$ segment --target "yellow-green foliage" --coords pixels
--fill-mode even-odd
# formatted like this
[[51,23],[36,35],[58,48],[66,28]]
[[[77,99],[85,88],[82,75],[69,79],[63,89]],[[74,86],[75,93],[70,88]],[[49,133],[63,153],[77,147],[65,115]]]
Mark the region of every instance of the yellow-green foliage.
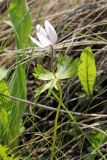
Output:
[[78,67],[78,73],[79,79],[84,89],[88,95],[88,96],[92,96],[93,92],[93,87],[95,82],[96,76],[96,67],[94,55],[90,47],[87,47],[82,53],[80,58],[81,62],[79,66]]
[[17,158],[12,157],[14,156],[9,156],[9,152],[8,148],[5,147],[0,144],[0,158],[2,158],[2,160],[19,160],[18,156]]

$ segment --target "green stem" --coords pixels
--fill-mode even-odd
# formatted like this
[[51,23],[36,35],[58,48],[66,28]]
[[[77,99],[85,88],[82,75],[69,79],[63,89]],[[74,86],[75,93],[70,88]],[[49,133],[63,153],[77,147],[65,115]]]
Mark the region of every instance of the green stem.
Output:
[[54,76],[55,76],[56,78],[55,73],[54,60],[54,49],[52,45],[51,46],[51,70]]
[[54,158],[54,154],[56,139],[57,133],[58,119],[59,115],[62,102],[62,91],[60,81],[58,85],[59,90],[59,94],[60,98],[59,96],[59,101],[57,110],[55,119],[54,130],[53,140],[52,147],[51,155],[50,160],[53,160]]
[[[105,157],[99,149],[98,147],[97,149],[97,147],[89,138],[79,126],[79,125],[76,120],[74,116],[73,118],[73,116],[67,109],[63,103],[64,102],[61,102],[61,106],[65,109],[72,120],[77,128],[79,129],[83,136],[84,134],[85,137],[96,151],[104,160],[106,160],[106,158]],[[59,101],[59,97],[53,92],[52,92],[55,98]]]

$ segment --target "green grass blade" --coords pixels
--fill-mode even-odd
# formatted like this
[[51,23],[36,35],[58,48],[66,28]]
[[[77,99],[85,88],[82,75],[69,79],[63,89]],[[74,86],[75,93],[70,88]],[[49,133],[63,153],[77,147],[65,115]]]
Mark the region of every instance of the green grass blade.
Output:
[[24,0],[13,0],[9,7],[9,13],[10,19],[14,29],[16,36],[17,44],[18,48],[23,48],[29,45],[29,36],[27,36],[31,34],[32,25],[32,21],[30,12],[26,1]]
[[[31,34],[32,22],[31,16],[26,0],[13,0],[10,5],[9,8],[9,14],[12,25],[15,32],[17,44],[17,48],[24,48],[29,46],[29,34]],[[26,85],[26,79],[25,66],[21,64],[21,63],[23,60],[24,56],[24,52],[23,52],[22,56],[17,55],[17,60],[21,62],[20,63],[19,65],[15,70],[10,81],[9,87],[10,89],[10,95],[14,96],[15,97],[20,98],[25,100],[27,96]],[[17,139],[13,141],[12,146],[16,146],[18,144],[18,140],[17,138],[20,132],[21,122],[22,115],[24,111],[26,106],[24,103],[20,102],[15,103],[11,101],[10,105],[11,105],[10,123],[9,125],[10,133],[9,132],[10,137],[9,140],[11,141],[16,138]],[[14,125],[14,130],[13,128]]]
[[[20,65],[15,71],[10,82],[10,95],[23,99],[26,99],[26,95],[27,91],[26,90],[26,79],[25,72],[22,65]],[[10,103],[11,109],[10,123],[10,127],[9,140],[13,140],[12,139],[17,137],[18,136],[20,131],[21,119],[23,112],[24,111],[26,106],[25,104],[21,102],[17,102],[17,103],[12,102]],[[17,145],[17,139],[14,143],[14,145]],[[14,130],[13,128],[14,125]]]
[[[8,126],[9,120],[9,113],[8,115],[9,108],[9,104],[8,106],[9,102],[9,99],[5,98],[7,97],[0,96],[0,131],[1,143],[4,145],[6,145],[8,141],[8,128],[9,124]],[[9,94],[8,87],[5,81],[3,80],[1,80],[0,83],[0,92],[5,95],[9,96]]]

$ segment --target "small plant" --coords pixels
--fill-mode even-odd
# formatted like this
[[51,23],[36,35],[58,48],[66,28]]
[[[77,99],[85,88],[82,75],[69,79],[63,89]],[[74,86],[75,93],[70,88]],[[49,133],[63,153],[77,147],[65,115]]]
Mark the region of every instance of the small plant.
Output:
[[[55,30],[51,24],[46,20],[45,23],[45,30],[41,25],[37,25],[37,36],[39,40],[39,41],[30,36],[31,40],[39,47],[41,48],[50,47],[51,49],[51,71],[46,70],[46,69],[39,64],[38,63],[36,69],[35,67],[35,71],[34,75],[36,79],[37,78],[46,82],[36,90],[36,97],[38,96],[45,91],[48,90],[48,94],[50,95],[53,91],[53,89],[56,89],[59,94],[59,100],[57,99],[59,101],[58,104],[55,120],[54,129],[53,142],[52,147],[50,160],[53,160],[54,158],[54,153],[56,141],[57,131],[58,119],[60,111],[60,109],[63,103],[62,100],[62,93],[61,80],[62,80],[74,77],[78,72],[78,74],[79,78],[85,90],[89,96],[91,96],[93,91],[93,85],[95,80],[96,74],[95,62],[93,54],[90,48],[88,47],[85,49],[81,55],[80,60],[78,59],[72,60],[74,59],[66,55],[60,54],[59,54],[57,59],[54,59],[55,55],[54,47],[54,43],[56,43],[57,39],[57,34]],[[91,73],[90,75],[90,70],[91,70],[94,69]]]

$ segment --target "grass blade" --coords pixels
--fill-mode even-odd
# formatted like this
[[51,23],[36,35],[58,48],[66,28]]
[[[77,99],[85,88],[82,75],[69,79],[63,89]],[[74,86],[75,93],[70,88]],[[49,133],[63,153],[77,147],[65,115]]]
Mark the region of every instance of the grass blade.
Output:
[[[10,5],[9,8],[9,14],[12,25],[15,32],[17,44],[17,48],[24,48],[29,46],[29,36],[27,35],[31,34],[31,30],[32,24],[31,15],[26,1],[24,0],[13,0]],[[24,51],[22,55],[22,56],[17,55],[17,61],[20,61],[20,63],[18,67],[15,70],[13,74],[9,85],[10,87],[10,95],[14,96],[15,97],[20,98],[25,100],[27,96],[26,85],[26,79],[25,66],[21,64],[21,60],[22,62],[24,57]],[[17,138],[20,132],[21,122],[22,114],[24,111],[26,106],[25,104],[21,102],[17,102],[17,104],[11,101],[11,107],[10,126],[10,134],[9,132],[10,137],[10,141],[11,141],[16,138],[17,139],[13,141],[12,146],[16,146],[18,144],[18,140]],[[14,125],[14,130],[13,128]]]

